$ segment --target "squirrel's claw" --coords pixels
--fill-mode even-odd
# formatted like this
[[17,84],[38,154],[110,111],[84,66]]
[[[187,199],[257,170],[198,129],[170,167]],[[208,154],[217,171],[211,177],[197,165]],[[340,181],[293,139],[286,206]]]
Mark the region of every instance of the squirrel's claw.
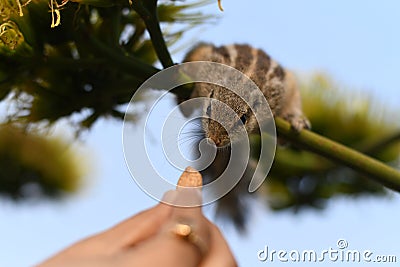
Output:
[[297,132],[299,132],[304,129],[311,129],[311,124],[309,120],[304,116],[302,115],[298,116],[291,114],[289,114],[284,117],[285,121],[286,119],[290,124],[292,129],[296,131]]

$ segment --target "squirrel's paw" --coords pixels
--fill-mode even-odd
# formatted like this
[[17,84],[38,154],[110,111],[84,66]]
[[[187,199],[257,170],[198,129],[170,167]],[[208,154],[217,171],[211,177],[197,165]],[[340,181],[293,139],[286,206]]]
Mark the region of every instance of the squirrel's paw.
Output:
[[305,116],[301,115],[297,115],[289,114],[283,117],[283,118],[289,122],[292,128],[293,129],[298,132],[299,132],[304,129],[311,129],[311,124],[308,119]]

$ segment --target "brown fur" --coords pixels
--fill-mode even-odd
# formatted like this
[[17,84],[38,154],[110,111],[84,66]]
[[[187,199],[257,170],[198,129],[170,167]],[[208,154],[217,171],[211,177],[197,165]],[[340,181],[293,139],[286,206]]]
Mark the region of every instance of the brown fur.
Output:
[[[210,61],[225,64],[235,68],[247,75],[259,87],[266,99],[274,116],[278,116],[283,118],[290,122],[293,128],[298,131],[304,128],[309,128],[310,124],[302,112],[300,95],[294,75],[283,68],[268,55],[261,50],[252,47],[248,45],[240,45],[236,44],[227,46],[217,47],[210,44],[199,44],[187,54],[184,61]],[[239,118],[244,115],[247,115],[245,126],[249,134],[257,131],[258,125],[247,104],[232,92],[224,88],[214,85],[199,83],[195,87],[191,97],[211,97],[226,104],[236,112]],[[210,115],[211,120],[203,119],[203,128],[207,137],[212,139],[219,146],[224,146],[229,144],[229,138],[226,131],[216,120],[224,121],[229,126],[231,131],[235,122],[231,116],[224,118],[225,112],[224,108],[217,105],[210,104],[212,110]],[[243,88],[245,94],[246,88]]]

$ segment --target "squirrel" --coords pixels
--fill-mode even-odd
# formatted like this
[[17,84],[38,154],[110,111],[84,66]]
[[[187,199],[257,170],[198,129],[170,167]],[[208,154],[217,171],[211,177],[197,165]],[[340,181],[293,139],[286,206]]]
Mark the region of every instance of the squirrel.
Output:
[[[209,61],[228,65],[240,71],[249,77],[258,87],[262,92],[269,104],[272,114],[288,121],[294,130],[310,129],[310,122],[303,114],[301,104],[301,96],[294,75],[285,69],[262,50],[243,44],[235,44],[217,47],[207,43],[200,43],[187,53],[183,61],[187,62],[198,61]],[[255,116],[248,105],[236,94],[223,87],[206,83],[196,83],[192,92],[190,98],[202,97],[213,98],[223,102],[236,112],[239,118],[249,134],[257,132],[258,126]],[[211,139],[218,148],[229,147],[231,141],[226,130],[218,121],[225,120],[223,112],[217,110],[209,103],[207,107],[203,109],[209,119],[201,119],[201,127],[206,137]],[[220,200],[218,206],[222,212],[232,219],[238,228],[243,228],[245,220],[245,214],[246,208],[240,200],[240,192],[244,192],[246,179],[242,179],[237,186],[229,193]],[[226,149],[219,149],[213,163],[201,173],[206,177],[217,177],[225,168],[230,157]],[[250,162],[242,178],[251,177],[250,173],[253,169],[254,162]],[[234,126],[236,122],[228,122]],[[177,99],[181,102],[186,99]]]
[[[283,68],[267,54],[263,51],[252,47],[248,45],[242,45],[236,44],[218,47],[211,44],[201,43],[188,52],[183,61],[185,62],[196,61],[209,61],[224,64],[232,67],[240,71],[246,75],[259,87],[266,99],[274,116],[281,117],[286,120],[291,124],[292,128],[298,131],[310,128],[310,123],[303,114],[301,106],[301,98],[294,75]],[[255,118],[250,109],[243,100],[232,92],[222,87],[199,83],[194,88],[190,98],[199,97],[211,97],[223,102],[232,108],[237,114],[242,121],[248,133],[253,133],[257,127]],[[225,130],[214,123],[204,121],[208,124],[202,126],[206,136],[214,141],[217,147],[222,147],[229,144],[229,138]],[[213,108],[209,107],[211,120],[215,116],[222,116],[217,112],[213,112]]]

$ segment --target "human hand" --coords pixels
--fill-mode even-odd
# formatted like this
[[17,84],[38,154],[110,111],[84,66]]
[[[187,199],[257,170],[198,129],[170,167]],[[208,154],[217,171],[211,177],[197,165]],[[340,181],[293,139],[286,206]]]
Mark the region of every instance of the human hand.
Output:
[[[203,215],[200,207],[182,208],[160,203],[154,207],[144,211],[118,224],[110,229],[81,241],[60,252],[37,267],[61,267],[65,266],[84,267],[118,266],[181,267],[233,267],[237,265],[228,245],[218,228]],[[183,202],[189,200],[201,202],[201,195],[198,189],[176,190],[167,192],[163,198],[164,202],[171,203]],[[200,174],[192,169],[189,174],[185,171],[182,175],[180,181],[184,180],[185,176],[188,180],[196,176],[201,178]]]

